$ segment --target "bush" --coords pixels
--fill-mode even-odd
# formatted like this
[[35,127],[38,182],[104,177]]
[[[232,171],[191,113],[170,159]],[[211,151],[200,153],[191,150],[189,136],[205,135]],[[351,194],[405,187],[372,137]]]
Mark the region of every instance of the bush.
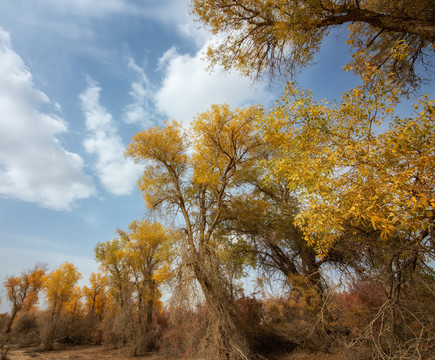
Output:
[[160,352],[164,357],[166,359],[186,359],[191,357],[198,352],[205,333],[207,328],[207,312],[204,306],[199,306],[196,311],[185,309],[173,309],[168,321],[168,327],[162,335],[160,347]]
[[27,312],[16,318],[12,332],[11,336],[14,340],[14,344],[15,343],[22,347],[30,346],[39,344],[40,336],[38,322],[36,314],[33,312]]
[[246,336],[250,349],[252,353],[265,355],[273,353],[289,351],[295,348],[295,344],[289,341],[278,333],[277,328],[271,325],[271,323],[267,321],[268,315],[266,312],[265,304],[253,297],[240,297],[235,303],[238,316],[238,324]]

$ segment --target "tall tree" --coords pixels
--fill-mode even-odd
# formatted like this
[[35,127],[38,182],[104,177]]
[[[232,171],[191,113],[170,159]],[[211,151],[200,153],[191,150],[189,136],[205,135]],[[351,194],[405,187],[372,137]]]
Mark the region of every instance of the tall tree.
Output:
[[123,308],[125,303],[127,303],[130,296],[130,285],[129,274],[124,254],[124,248],[122,243],[119,238],[114,239],[114,240],[102,243],[98,243],[94,249],[96,260],[101,263],[103,269],[108,275],[108,283],[112,295],[120,305]]
[[221,269],[215,243],[217,226],[226,220],[222,211],[232,192],[236,189],[238,172],[241,168],[254,165],[256,149],[262,145],[262,141],[254,129],[253,122],[260,112],[257,107],[230,111],[228,106],[214,106],[194,120],[190,139],[178,123],[173,122],[162,128],[152,128],[138,133],[133,139],[127,153],[137,161],[146,162],[146,169],[139,183],[148,208],[155,210],[164,209],[174,214],[181,213],[184,222],[181,227],[186,255],[183,261],[190,267],[204,294],[209,312],[208,346],[213,350],[208,356],[212,358],[225,359],[244,359],[248,350],[244,339],[237,329],[228,281]]
[[433,0],[400,0],[396,1],[384,0],[345,0],[341,1],[321,0],[192,0],[192,11],[200,21],[209,27],[214,34],[219,35],[218,44],[209,48],[207,55],[213,64],[221,64],[226,70],[234,66],[245,74],[257,76],[267,69],[271,76],[283,76],[287,78],[300,68],[311,62],[325,36],[335,27],[349,25],[349,38],[347,42],[353,49],[353,60],[349,68],[359,74],[363,74],[367,62],[376,67],[382,67],[385,73],[394,72],[396,81],[412,88],[418,85],[421,79],[415,70],[418,65],[429,66],[435,41],[435,6]]
[[[433,322],[428,321],[427,307],[420,300],[421,289],[433,287],[434,272],[430,262],[435,260],[434,232],[435,222],[435,178],[433,168],[435,161],[435,102],[424,97],[414,107],[414,112],[408,119],[394,115],[400,92],[386,77],[378,76],[380,69],[368,65],[365,72],[378,78],[376,86],[356,88],[344,94],[338,103],[315,102],[311,93],[289,85],[283,97],[260,122],[269,143],[275,146],[279,155],[269,161],[275,174],[287,180],[289,189],[298,193],[302,208],[295,221],[303,231],[306,241],[316,249],[320,258],[326,258],[331,250],[339,244],[343,247],[357,248],[369,267],[371,277],[376,276],[376,281],[383,286],[386,298],[376,318],[389,319],[378,323],[379,335],[373,336],[373,328],[365,330],[376,351],[384,352],[385,327],[392,329],[388,337],[398,344],[408,344],[393,351],[396,355],[406,350],[416,357],[422,342],[433,339]],[[418,321],[418,328],[412,328],[411,321]],[[417,299],[411,306],[411,298]]]

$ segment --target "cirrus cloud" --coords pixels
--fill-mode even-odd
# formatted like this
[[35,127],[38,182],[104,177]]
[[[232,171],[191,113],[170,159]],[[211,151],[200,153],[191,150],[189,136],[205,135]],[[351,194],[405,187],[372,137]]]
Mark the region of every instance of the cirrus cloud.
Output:
[[129,57],[128,60],[128,67],[131,72],[133,72],[135,79],[130,85],[131,89],[129,93],[133,100],[133,101],[125,107],[123,117],[124,122],[128,124],[139,124],[145,127],[152,125],[152,121],[155,116],[155,110],[153,101],[154,93],[153,86],[147,76],[143,68],[142,68],[136,64],[133,58]]

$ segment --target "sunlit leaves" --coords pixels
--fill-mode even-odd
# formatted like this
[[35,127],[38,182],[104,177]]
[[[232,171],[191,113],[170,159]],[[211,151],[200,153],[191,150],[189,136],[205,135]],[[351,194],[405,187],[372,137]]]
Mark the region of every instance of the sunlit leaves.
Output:
[[6,328],[6,334],[10,331],[15,318],[19,312],[30,311],[35,307],[38,301],[38,292],[42,289],[45,272],[44,268],[37,265],[31,270],[23,272],[20,276],[9,276],[4,283],[4,285],[7,291],[7,298],[12,305],[11,317]]
[[[124,292],[128,289],[135,289],[136,295],[140,298],[144,297],[151,291],[150,288],[154,287],[154,277],[156,277],[158,284],[168,279],[171,275],[170,271],[174,239],[173,235],[159,223],[152,223],[146,220],[140,222],[135,219],[129,226],[129,232],[118,230],[118,238],[104,243],[97,244],[95,251],[96,257],[109,277],[111,288],[120,297],[125,296]],[[95,287],[102,279],[95,278]]]
[[213,104],[211,110],[198,115],[193,124],[193,144],[194,152],[192,160],[193,172],[193,182],[196,184],[202,184],[216,188],[234,175],[237,168],[236,165],[241,166],[252,166],[253,156],[257,148],[261,146],[261,139],[255,132],[252,124],[261,113],[259,108],[253,107],[231,111],[227,105],[218,106]]
[[47,275],[44,279],[44,286],[43,290],[45,294],[50,307],[52,311],[57,313],[64,309],[67,310],[71,310],[82,295],[79,296],[79,290],[76,285],[81,276],[76,267],[72,264],[68,262],[64,262],[59,268]]
[[42,287],[42,283],[45,272],[43,268],[35,267],[34,269],[24,272],[19,277],[8,277],[4,284],[7,291],[7,297],[14,307],[16,307],[20,310],[28,311],[35,306],[38,300],[38,293]]
[[[192,246],[194,227],[202,226],[202,241],[209,241],[212,231],[204,239],[206,223],[214,229],[220,219],[220,212],[225,196],[235,183],[239,171],[254,164],[256,149],[262,145],[261,138],[254,129],[254,122],[261,113],[261,109],[257,106],[231,111],[227,105],[214,105],[210,110],[199,115],[193,122],[190,134],[182,129],[176,122],[168,123],[162,128],[158,127],[140,132],[133,139],[127,153],[137,161],[145,161],[146,169],[138,184],[148,207],[155,210],[165,206],[167,210],[181,210],[185,221]],[[214,220],[206,219],[214,216]]]
[[287,178],[290,188],[300,193],[304,208],[298,219],[298,223],[305,231],[306,239],[318,248],[320,255],[324,254],[344,232],[376,231],[384,241],[396,236],[416,238],[427,232],[433,219],[434,177],[433,173],[434,155],[434,109],[432,101],[423,98],[413,117],[405,119],[391,116],[398,99],[394,88],[387,92],[388,84],[381,81],[380,86],[367,89],[358,88],[344,94],[341,102],[331,105],[314,101],[310,93],[289,86],[280,102],[268,115],[262,125],[267,139],[279,149],[280,155],[271,162],[276,173]]
[[316,23],[316,16],[310,11],[311,7],[298,6],[291,2],[280,0],[273,1],[267,0],[258,1],[246,0],[242,1],[222,0],[193,0],[192,5],[192,12],[215,34],[219,34],[221,41],[208,49],[207,56],[212,65],[219,64],[227,70],[233,66],[247,75],[255,75],[266,69],[270,70],[272,74],[282,75],[286,72],[291,72],[310,61],[317,50],[326,30],[312,26],[310,29],[309,24]]
[[132,141],[127,150],[127,154],[137,162],[145,160],[153,160],[154,162],[147,167],[144,175],[139,182],[139,188],[142,192],[148,208],[156,208],[166,201],[171,200],[171,194],[179,192],[182,185],[178,180],[184,175],[187,169],[189,160],[187,153],[189,143],[179,123],[175,122],[165,124],[167,125],[163,128],[151,128],[138,133],[133,137]]
[[192,0],[192,13],[217,36],[217,41],[208,48],[207,56],[212,65],[220,65],[227,70],[233,67],[248,75],[258,76],[265,71],[269,71],[271,76],[280,76],[287,78],[311,61],[317,52],[322,41],[332,28],[349,24],[350,35],[346,43],[352,47],[353,59],[348,68],[364,78],[368,63],[377,68],[382,68],[385,74],[394,74],[392,80],[408,89],[418,86],[421,80],[414,69],[420,65],[427,66],[431,59],[435,35],[432,2],[428,0],[398,1],[381,0],[376,1],[362,0],[358,1],[276,0]]
[[84,286],[82,290],[84,295],[87,312],[90,317],[97,316],[102,317],[103,313],[107,300],[106,288],[107,282],[107,278],[100,273],[91,273],[89,280],[89,286]]

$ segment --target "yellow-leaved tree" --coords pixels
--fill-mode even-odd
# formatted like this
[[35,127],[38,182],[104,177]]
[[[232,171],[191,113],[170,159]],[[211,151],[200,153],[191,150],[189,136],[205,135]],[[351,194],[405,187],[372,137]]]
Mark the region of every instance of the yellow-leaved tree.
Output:
[[9,276],[4,283],[4,285],[7,291],[7,298],[12,305],[11,316],[6,328],[5,332],[7,335],[10,331],[15,318],[20,311],[28,311],[38,303],[38,294],[43,285],[43,278],[45,275],[45,266],[35,265],[35,267],[31,270],[23,272],[20,276]]
[[56,338],[56,334],[60,332],[60,322],[62,313],[68,314],[74,317],[81,295],[80,289],[76,285],[81,276],[81,274],[73,264],[68,262],[64,262],[54,271],[45,276],[43,280],[43,291],[45,294],[49,309],[49,316],[42,332],[42,342],[43,349],[47,350],[51,349]]
[[88,320],[91,325],[96,317],[101,321],[103,314],[107,297],[106,293],[107,277],[100,273],[91,273],[89,280],[90,285],[89,287],[85,286],[83,288],[83,292],[85,297],[87,313]]
[[[259,124],[270,144],[274,145],[278,155],[270,161],[274,174],[287,179],[289,189],[297,194],[302,207],[295,223],[304,231],[306,241],[317,250],[318,256],[322,258],[338,243],[360,251],[369,270],[367,274],[382,286],[385,292],[385,302],[369,326],[362,331],[366,340],[372,343],[378,357],[387,352],[400,356],[406,353],[417,357],[425,341],[433,341],[433,323],[427,320],[430,313],[427,303],[420,302],[417,293],[433,288],[434,270],[429,264],[435,259],[434,227],[435,223],[435,103],[426,96],[419,101],[410,117],[401,117],[394,114],[400,92],[383,78],[376,86],[364,88],[358,87],[344,94],[338,103],[316,102],[311,93],[289,85],[284,95]],[[374,76],[380,71],[371,67]]]
[[136,355],[142,352],[152,350],[155,346],[152,330],[152,322],[153,310],[161,295],[158,286],[172,275],[170,270],[173,252],[174,235],[159,223],[146,220],[142,221],[134,220],[129,226],[129,231],[117,230],[119,237],[112,241],[97,244],[95,251],[96,257],[109,277],[109,283],[113,288],[124,316],[129,319],[129,323],[125,325],[130,335],[126,340],[132,342],[132,354]]
[[83,293],[85,300],[85,306],[86,312],[88,337],[96,344],[100,344],[102,341],[102,331],[97,325],[102,322],[108,301],[108,296],[106,291],[107,283],[107,277],[100,273],[91,273],[89,280],[89,286],[83,286]]
[[435,6],[432,0],[375,0],[345,0],[341,1],[321,0],[192,0],[191,7],[193,14],[211,30],[213,34],[218,35],[217,40],[209,49],[207,55],[212,64],[220,64],[227,70],[233,66],[248,75],[259,75],[264,71],[269,71],[271,76],[281,76],[287,78],[300,68],[310,63],[317,52],[325,36],[334,28],[349,25],[349,37],[347,41],[353,52],[353,60],[349,66],[358,74],[364,74],[366,62],[383,69],[385,73],[394,73],[396,82],[412,89],[420,83],[420,74],[414,70],[419,66],[428,67],[432,56],[435,37]]
[[365,234],[376,233],[382,242],[401,241],[406,248],[416,250],[419,256],[424,256],[418,252],[423,249],[434,251],[431,234],[434,218],[433,208],[435,204],[433,166],[435,162],[434,115],[434,102],[425,97],[416,105],[414,114],[407,118],[393,116],[396,99],[380,86],[365,92],[360,86],[344,94],[338,104],[318,103],[314,100],[310,91],[304,91],[289,85],[280,102],[273,108],[260,125],[264,129],[266,138],[279,149],[279,156],[272,160],[274,171],[287,179],[289,188],[298,192],[304,205],[298,221],[305,231],[306,239],[318,249],[320,255],[324,255],[337,239],[346,231]]
[[182,222],[180,226],[182,236],[183,262],[191,271],[199,284],[205,297],[209,315],[208,332],[204,337],[209,351],[206,356],[211,359],[244,359],[248,351],[244,336],[239,332],[235,323],[235,315],[231,297],[229,281],[221,267],[215,235],[218,226],[226,220],[223,210],[231,195],[237,188],[237,177],[241,169],[255,165],[257,150],[262,144],[262,140],[255,130],[253,124],[260,111],[258,107],[253,107],[231,111],[227,105],[215,106],[208,111],[201,114],[194,120],[189,134],[176,122],[168,123],[162,128],[158,127],[145,130],[137,134],[128,148],[128,154],[138,162],[145,162],[146,168],[139,184],[148,208],[152,210],[162,210],[175,216],[181,213]]

